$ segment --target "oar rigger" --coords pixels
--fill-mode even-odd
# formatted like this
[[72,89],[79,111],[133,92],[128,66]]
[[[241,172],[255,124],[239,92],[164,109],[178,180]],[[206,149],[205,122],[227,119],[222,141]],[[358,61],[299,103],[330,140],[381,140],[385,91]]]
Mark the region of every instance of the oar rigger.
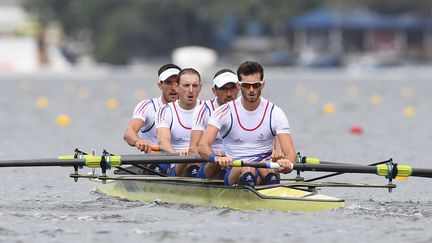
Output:
[[[377,166],[377,174],[380,175],[380,168],[383,168],[383,166],[387,166],[387,175],[385,175],[385,178],[387,178],[389,182],[388,184],[390,185],[393,184],[392,181],[398,174],[398,164],[394,162],[392,158],[390,158],[388,162],[384,164],[378,165]],[[387,191],[392,192],[393,187],[389,187]],[[384,172],[382,173],[385,173],[385,169]]]
[[[108,152],[104,149],[102,155],[100,156],[96,156],[93,151],[93,154],[89,154],[80,150],[77,147],[74,151],[74,153],[73,158],[78,159],[84,159],[85,161],[85,166],[86,166],[93,169],[98,167],[101,168],[102,172],[102,177],[106,177],[106,171],[111,169],[113,165],[113,167],[118,167],[121,165],[121,161],[120,156],[116,156]],[[78,168],[82,169],[84,165],[74,165],[74,175],[78,175]],[[66,159],[70,156],[61,156],[58,158],[62,159]],[[79,177],[73,177],[75,182],[77,182],[78,178]],[[101,182],[105,183],[105,179]]]

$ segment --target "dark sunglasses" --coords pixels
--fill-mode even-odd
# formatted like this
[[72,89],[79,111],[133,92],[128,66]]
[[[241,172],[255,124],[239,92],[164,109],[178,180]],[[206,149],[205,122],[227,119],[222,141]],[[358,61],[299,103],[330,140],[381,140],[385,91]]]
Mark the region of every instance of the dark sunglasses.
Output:
[[239,81],[240,86],[243,88],[250,89],[250,87],[253,87],[255,89],[259,88],[263,85],[264,81],[263,79],[263,81],[259,81],[253,82],[252,83]]

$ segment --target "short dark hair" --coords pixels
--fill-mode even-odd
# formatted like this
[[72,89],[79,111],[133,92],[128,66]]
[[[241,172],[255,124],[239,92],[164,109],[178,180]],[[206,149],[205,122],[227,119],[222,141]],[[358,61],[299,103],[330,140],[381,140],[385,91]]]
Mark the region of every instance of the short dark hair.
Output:
[[201,77],[199,73],[196,69],[192,68],[184,68],[186,69],[182,69],[177,76],[177,81],[175,82],[180,83],[181,76],[187,73],[194,74],[195,74],[199,77],[199,81],[201,84]]
[[169,63],[171,64],[166,64],[161,67],[158,72],[158,76],[163,72],[168,69],[173,68],[180,70],[182,69],[178,66],[174,64]]
[[264,76],[264,74],[263,67],[257,62],[250,61],[246,61],[240,65],[237,71],[237,75],[239,80],[241,80],[241,74],[246,76],[249,75],[257,73],[261,74],[260,75],[260,79],[263,80]]

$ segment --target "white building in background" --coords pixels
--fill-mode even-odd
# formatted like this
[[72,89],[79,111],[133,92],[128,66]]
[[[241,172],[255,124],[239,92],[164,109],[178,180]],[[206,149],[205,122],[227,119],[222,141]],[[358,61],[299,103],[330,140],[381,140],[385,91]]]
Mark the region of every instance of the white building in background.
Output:
[[59,41],[59,32],[54,28],[50,28],[45,32],[41,32],[37,22],[33,21],[21,6],[8,4],[10,5],[0,5],[0,73],[6,73],[36,72],[41,70],[60,71],[64,71],[69,69],[70,65],[62,54],[58,45]]

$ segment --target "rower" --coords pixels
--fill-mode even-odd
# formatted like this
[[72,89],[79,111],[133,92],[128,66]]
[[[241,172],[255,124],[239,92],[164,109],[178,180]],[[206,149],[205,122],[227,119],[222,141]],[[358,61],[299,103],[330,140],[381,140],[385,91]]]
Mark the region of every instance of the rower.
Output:
[[[151,145],[157,143],[155,124],[155,114],[158,109],[165,104],[172,102],[178,99],[178,95],[176,89],[177,85],[177,76],[181,69],[177,65],[171,64],[166,64],[159,69],[158,74],[158,86],[161,91],[161,96],[157,97],[158,98],[145,99],[139,102],[135,107],[132,118],[129,122],[124,134],[123,138],[130,146],[134,146],[139,150],[146,153],[151,152]],[[160,165],[154,165],[152,169],[165,175],[168,165],[162,164]]]
[[[276,184],[280,182],[280,177],[279,172],[288,173],[292,170],[292,165],[295,161],[296,155],[288,120],[283,111],[277,106],[265,98],[261,97],[261,93],[265,85],[263,68],[258,62],[245,62],[238,67],[237,75],[240,80],[238,84],[241,92],[241,96],[235,100],[220,107],[214,111],[209,120],[208,125],[199,144],[198,152],[203,158],[215,163],[222,167],[228,168],[226,173],[224,179],[226,185],[232,185],[236,184],[245,185]],[[280,169],[257,169],[250,167],[232,167],[230,166],[234,160],[241,160],[249,162],[258,162],[263,161],[272,159],[280,165]],[[221,156],[213,151],[211,147],[217,137],[219,132],[223,139],[226,156]],[[283,153],[283,158],[272,158],[272,151],[276,146],[281,149]],[[275,145],[275,137],[277,138],[279,145]]]
[[[193,116],[193,123],[189,148],[189,154],[198,154],[198,145],[203,133],[207,126],[208,120],[215,109],[224,104],[237,98],[238,92],[239,90],[237,85],[238,79],[235,73],[229,69],[222,69],[215,73],[213,80],[213,85],[212,90],[215,98],[206,101],[195,109]],[[212,163],[202,163],[198,172],[197,178],[222,179],[225,173],[218,164]],[[222,140],[219,134],[212,145],[212,149],[218,154],[223,155],[224,151]]]
[[[178,152],[182,156],[188,154],[193,115],[194,109],[202,103],[198,98],[202,86],[200,73],[192,68],[187,68],[180,71],[177,78],[178,85],[176,88],[179,98],[177,101],[167,104],[160,108],[156,115],[156,122],[157,140],[161,150],[170,153]],[[195,177],[199,168],[198,164],[173,164],[170,169],[169,176],[184,176]]]

